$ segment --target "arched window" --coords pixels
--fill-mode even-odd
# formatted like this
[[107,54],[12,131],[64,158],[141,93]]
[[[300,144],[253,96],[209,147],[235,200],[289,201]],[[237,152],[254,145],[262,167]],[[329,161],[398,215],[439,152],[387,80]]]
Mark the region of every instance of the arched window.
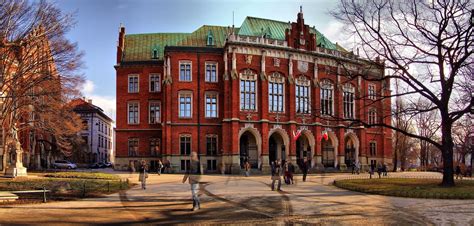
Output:
[[353,119],[355,114],[354,115],[355,109],[355,105],[354,98],[355,88],[349,83],[348,83],[344,85],[343,90],[343,100],[344,114],[344,118],[351,119]]
[[269,111],[272,112],[283,112],[284,110],[284,84],[285,78],[279,73],[274,73],[269,76],[269,84],[268,88],[269,98]]
[[241,73],[240,76],[240,110],[245,110],[254,111],[256,110],[257,96],[256,87],[257,79],[257,75],[252,71],[248,69]]
[[334,87],[332,83],[328,80],[323,80],[321,84],[321,114],[324,115],[333,115],[334,89]]
[[377,112],[375,108],[373,108],[369,110],[368,115],[368,124],[376,124],[377,122]]
[[296,80],[296,112],[299,113],[310,113],[310,80],[308,79],[304,76],[299,76]]

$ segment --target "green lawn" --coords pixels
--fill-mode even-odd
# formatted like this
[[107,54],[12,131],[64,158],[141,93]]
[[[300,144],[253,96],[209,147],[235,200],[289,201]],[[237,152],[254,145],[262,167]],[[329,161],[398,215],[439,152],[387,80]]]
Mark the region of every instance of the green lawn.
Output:
[[[42,175],[40,173],[38,178],[18,178],[7,180],[0,180],[0,191],[13,191],[36,190],[41,190],[45,188],[52,191],[50,195],[48,195],[48,199],[59,200],[66,200],[89,197],[97,197],[127,189],[131,186],[127,180],[122,180],[117,176],[112,174],[100,173],[74,172],[59,172],[57,173],[49,173]],[[20,196],[20,199],[42,200],[42,194],[28,194]]]
[[470,180],[456,180],[456,187],[447,188],[439,186],[442,180],[434,179],[425,179],[403,178],[382,178],[380,179],[354,179],[335,181],[335,186],[346,189],[360,192],[384,195],[405,197],[420,198],[454,199],[474,199],[474,181]]

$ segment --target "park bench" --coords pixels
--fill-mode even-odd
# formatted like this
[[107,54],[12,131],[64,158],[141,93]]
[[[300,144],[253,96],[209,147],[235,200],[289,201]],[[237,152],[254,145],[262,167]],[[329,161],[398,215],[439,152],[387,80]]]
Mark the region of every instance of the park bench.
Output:
[[0,191],[0,201],[13,201],[19,199],[18,194],[25,194],[42,193],[43,195],[43,202],[45,203],[47,202],[47,198],[46,193],[50,193],[52,191],[50,190],[43,189],[41,190],[33,190],[15,191]]

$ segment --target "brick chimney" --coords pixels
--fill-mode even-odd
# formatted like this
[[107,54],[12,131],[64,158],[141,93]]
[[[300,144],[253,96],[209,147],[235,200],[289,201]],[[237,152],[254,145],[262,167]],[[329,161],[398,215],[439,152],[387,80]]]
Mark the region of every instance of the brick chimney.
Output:
[[125,27],[121,24],[120,26],[119,33],[119,37],[118,41],[117,50],[116,63],[119,64],[122,60],[123,53],[124,43]]

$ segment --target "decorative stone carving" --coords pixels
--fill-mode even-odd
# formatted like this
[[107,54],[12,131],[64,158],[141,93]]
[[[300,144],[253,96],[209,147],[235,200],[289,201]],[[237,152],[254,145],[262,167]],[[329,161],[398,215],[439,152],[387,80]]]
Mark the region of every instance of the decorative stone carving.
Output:
[[290,84],[293,84],[294,83],[293,70],[293,55],[290,54],[289,57],[289,73],[288,80]]
[[234,47],[232,50],[232,67],[231,76],[233,80],[237,79],[238,77],[238,75],[236,67],[236,50]]
[[224,80],[228,80],[229,79],[228,68],[228,62],[227,53],[228,55],[227,50],[224,54],[224,72],[223,76]]
[[304,61],[298,61],[297,68],[298,66],[298,71],[303,72],[301,73],[306,73],[308,70],[308,62]]
[[274,67],[280,67],[280,59],[278,58],[273,58],[273,63]]
[[250,65],[252,62],[252,55],[245,55],[245,60],[246,64]]
[[263,50],[262,52],[261,65],[261,70],[260,77],[262,81],[265,81],[267,78],[265,70],[266,66],[265,65],[266,51]]

